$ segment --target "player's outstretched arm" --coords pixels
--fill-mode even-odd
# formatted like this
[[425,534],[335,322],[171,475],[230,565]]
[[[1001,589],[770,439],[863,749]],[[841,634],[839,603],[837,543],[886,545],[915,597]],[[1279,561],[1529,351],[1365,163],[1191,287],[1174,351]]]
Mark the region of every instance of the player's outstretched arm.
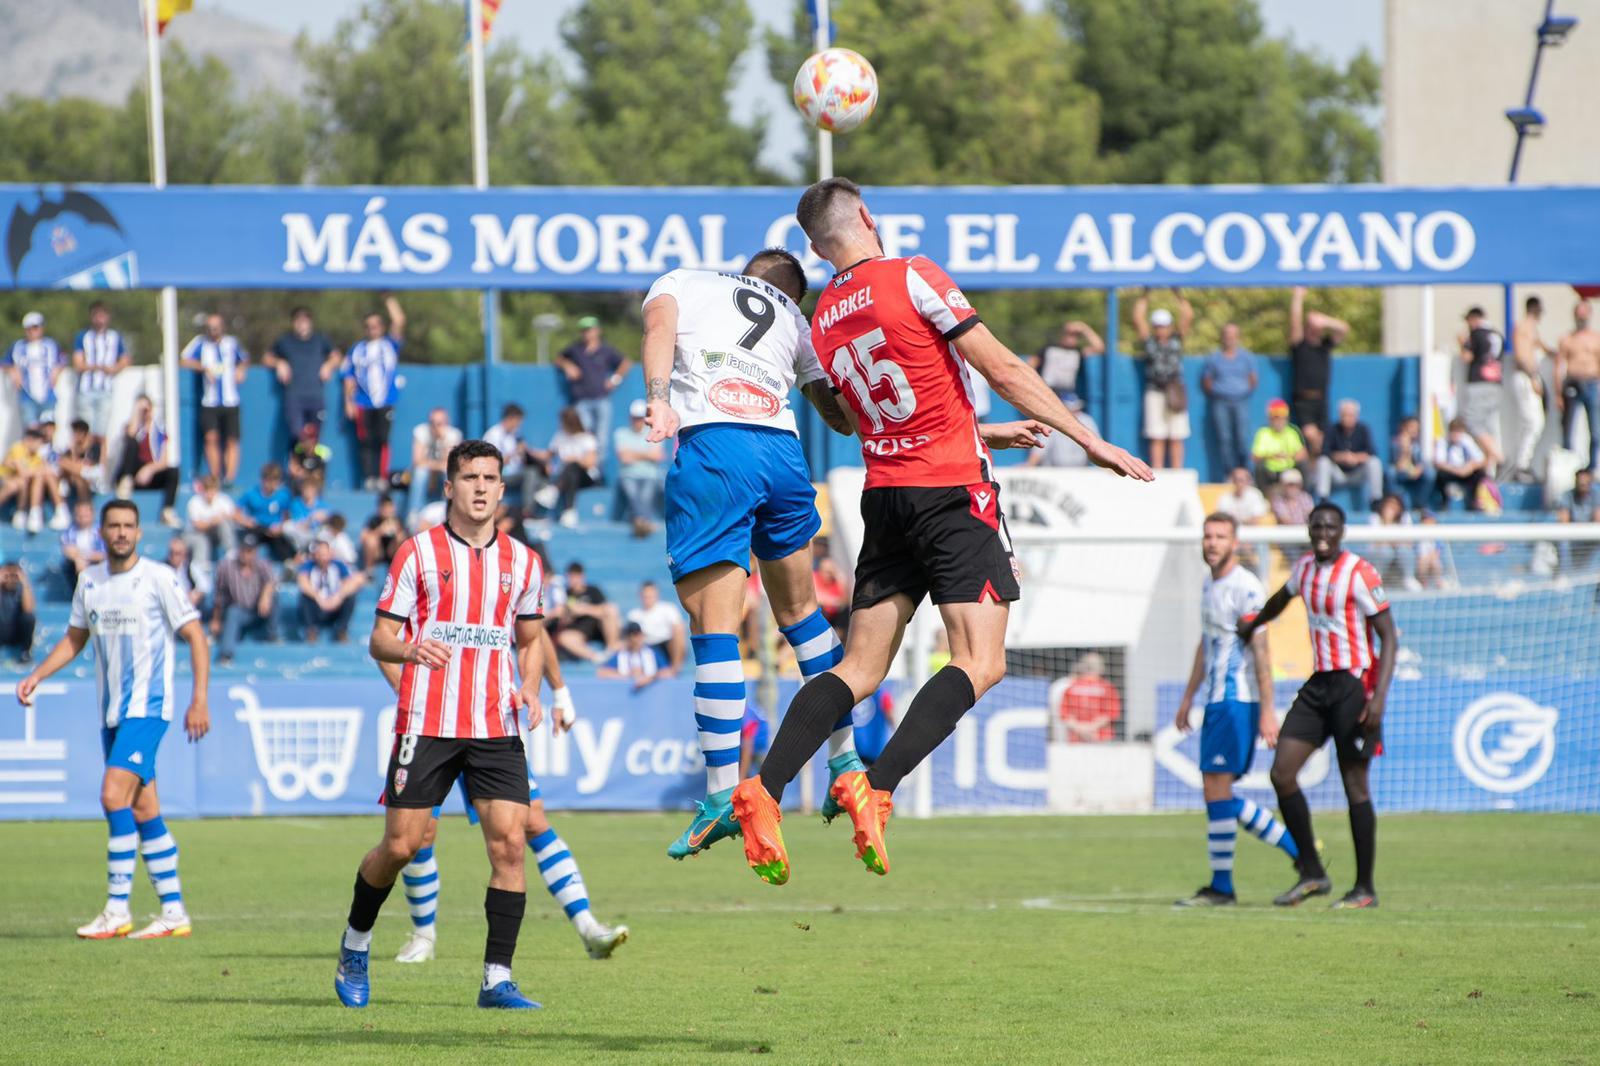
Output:
[[952,342],[960,355],[989,382],[995,392],[1012,404],[1024,417],[1038,420],[1064,434],[1083,448],[1092,462],[1119,475],[1152,482],[1155,476],[1148,465],[1132,454],[1105,441],[1081,423],[1034,370],[997,339],[981,322]]
[[1364,707],[1359,721],[1364,724],[1368,732],[1375,731],[1379,726],[1385,711],[1387,693],[1395,670],[1397,647],[1397,631],[1391,610],[1385,609],[1369,619],[1380,641],[1376,681],[1371,695]]
[[1190,729],[1189,715],[1192,702],[1204,678],[1204,637],[1197,644],[1190,674],[1176,712],[1173,726],[1183,733],[1187,733]]
[[1247,616],[1238,623],[1236,630],[1239,639],[1246,642],[1251,642],[1256,631],[1277,618],[1293,599],[1293,595],[1286,585],[1272,595],[1260,611],[1252,617]]
[[191,702],[186,713],[184,723],[186,735],[191,742],[196,742],[209,732],[210,725],[208,695],[210,658],[209,644],[204,627],[197,618],[188,622],[177,631],[177,635],[188,644],[192,666],[193,680]]
[[90,632],[86,629],[69,626],[61,639],[35,668],[16,685],[18,702],[25,706],[32,706],[35,691],[39,683],[51,676],[74,659],[87,643]]
[[802,387],[801,391],[829,428],[835,432],[847,436],[855,436],[858,430],[852,413],[847,406],[839,403],[837,394],[827,380],[818,380],[809,383]]
[[670,405],[669,389],[678,329],[678,305],[675,297],[664,293],[649,301],[643,309],[643,335],[641,345],[641,360],[646,386],[648,441],[655,444],[677,434],[680,418]]

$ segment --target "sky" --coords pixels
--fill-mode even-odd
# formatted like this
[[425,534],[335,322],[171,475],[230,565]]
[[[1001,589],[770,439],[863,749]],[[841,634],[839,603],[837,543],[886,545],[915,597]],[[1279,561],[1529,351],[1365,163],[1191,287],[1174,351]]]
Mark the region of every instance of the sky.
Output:
[[[1338,4],[1309,0],[1257,0],[1271,34],[1291,37],[1298,46],[1312,48],[1343,63],[1364,47],[1376,57],[1382,58],[1384,0],[1343,0]],[[766,113],[771,119],[763,162],[781,171],[790,171],[806,134],[782,87],[767,78],[764,57],[754,50],[742,61],[737,108]],[[363,0],[249,0],[198,0],[197,6],[226,12],[292,34],[305,30],[314,40],[328,37],[340,20],[356,15]],[[494,36],[512,36],[529,52],[563,54],[559,33],[560,22],[581,0],[503,0]],[[757,39],[769,28],[787,27],[793,0],[749,0],[757,21]],[[1042,7],[1042,0],[1022,0],[1026,7]],[[871,49],[857,46],[869,56]],[[850,0],[832,0],[836,5]]]

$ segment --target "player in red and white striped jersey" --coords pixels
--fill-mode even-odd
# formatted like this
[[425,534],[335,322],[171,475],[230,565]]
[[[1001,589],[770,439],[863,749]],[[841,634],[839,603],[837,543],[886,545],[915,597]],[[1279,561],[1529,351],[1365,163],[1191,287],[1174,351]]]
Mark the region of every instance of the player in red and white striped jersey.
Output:
[[541,566],[531,550],[496,530],[493,517],[504,493],[501,453],[486,441],[468,441],[454,447],[446,460],[446,523],[406,541],[394,561],[380,599],[369,650],[378,663],[402,664],[395,743],[387,773],[385,837],[364,859],[359,870],[334,986],[341,1002],[350,1007],[365,1007],[369,996],[367,966],[372,926],[399,873],[422,845],[433,813],[460,777],[478,814],[490,857],[491,877],[484,904],[489,926],[479,1006],[514,1009],[537,1007],[512,982],[510,968],[525,906],[524,832],[529,804],[528,763],[515,716],[526,706],[531,729],[543,718],[538,696],[542,662]]
[[1282,726],[1271,776],[1284,820],[1299,847],[1297,884],[1273,901],[1291,907],[1310,897],[1329,893],[1332,887],[1316,847],[1309,808],[1296,780],[1303,765],[1331,736],[1334,742],[1347,800],[1356,860],[1355,886],[1333,906],[1358,909],[1378,905],[1372,876],[1375,856],[1375,815],[1367,776],[1371,758],[1382,754],[1382,719],[1397,652],[1396,628],[1378,572],[1369,562],[1342,547],[1346,516],[1340,507],[1325,501],[1313,509],[1308,527],[1312,550],[1296,563],[1286,584],[1268,600],[1260,614],[1239,624],[1239,637],[1247,641],[1256,629],[1277,617],[1296,596],[1304,602],[1314,651],[1314,671],[1299,692]]

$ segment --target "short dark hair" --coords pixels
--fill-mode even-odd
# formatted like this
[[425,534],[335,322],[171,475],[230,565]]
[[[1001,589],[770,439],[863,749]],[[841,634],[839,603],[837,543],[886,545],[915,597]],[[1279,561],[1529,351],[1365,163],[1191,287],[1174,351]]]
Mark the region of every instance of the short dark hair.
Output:
[[297,305],[291,309],[290,315],[291,320],[300,316],[313,317],[312,311],[309,307],[302,305]]
[[1479,317],[1485,317],[1485,312],[1481,306],[1473,306],[1467,311],[1465,316],[1466,318]]
[[1233,533],[1237,534],[1238,526],[1237,519],[1233,515],[1218,511],[1207,515],[1203,521],[1203,525],[1218,524],[1227,525]]
[[808,187],[802,195],[796,209],[796,220],[811,241],[817,240],[823,222],[833,210],[836,202],[843,197],[861,199],[861,187],[848,178],[832,177],[817,182]]
[[585,573],[585,566],[579,561],[574,560],[567,565],[565,572],[569,574],[574,573]]
[[1524,306],[1526,312],[1533,313],[1542,313],[1542,300],[1537,296],[1531,296],[1526,299]]
[[525,417],[525,412],[521,406],[513,402],[504,405],[501,415],[502,419],[509,417]]
[[70,429],[74,432],[79,432],[88,433],[91,427],[86,420],[79,418],[75,418],[70,424]]
[[653,588],[657,588],[657,583],[651,579],[646,579],[641,582],[640,586],[641,590],[646,587]]
[[1318,512],[1327,512],[1333,514],[1342,525],[1346,522],[1346,514],[1343,508],[1330,500],[1323,500],[1315,505],[1310,513],[1310,518],[1314,518]]
[[115,510],[126,510],[132,513],[136,525],[140,520],[139,508],[132,500],[113,499],[106,502],[101,508],[99,521],[102,526],[106,523],[109,514]]
[[462,441],[451,449],[447,457],[446,478],[452,480],[456,477],[461,465],[472,460],[491,458],[496,462],[497,471],[503,470],[503,456],[496,446],[480,439]]
[[270,478],[279,480],[283,480],[283,470],[280,464],[274,461],[269,461],[261,467],[259,475],[261,480],[266,480]]
[[746,264],[742,272],[748,276],[764,278],[782,286],[787,286],[796,302],[803,300],[808,290],[807,280],[803,266],[798,258],[786,249],[779,247],[769,247],[755,254]]
[[108,310],[107,306],[103,300],[95,300],[90,305],[88,310],[91,315],[98,311],[103,311]]

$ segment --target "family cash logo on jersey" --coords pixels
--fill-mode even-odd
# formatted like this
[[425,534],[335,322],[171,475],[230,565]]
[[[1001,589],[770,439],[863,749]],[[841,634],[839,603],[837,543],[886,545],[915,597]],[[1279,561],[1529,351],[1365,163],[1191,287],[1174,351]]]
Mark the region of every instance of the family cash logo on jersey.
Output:
[[1520,792],[1539,782],[1552,764],[1556,748],[1555,728],[1560,714],[1555,708],[1541,706],[1515,692],[1496,692],[1474,701],[1457,718],[1453,733],[1454,757],[1463,774],[1476,785],[1488,791],[1504,794]]

